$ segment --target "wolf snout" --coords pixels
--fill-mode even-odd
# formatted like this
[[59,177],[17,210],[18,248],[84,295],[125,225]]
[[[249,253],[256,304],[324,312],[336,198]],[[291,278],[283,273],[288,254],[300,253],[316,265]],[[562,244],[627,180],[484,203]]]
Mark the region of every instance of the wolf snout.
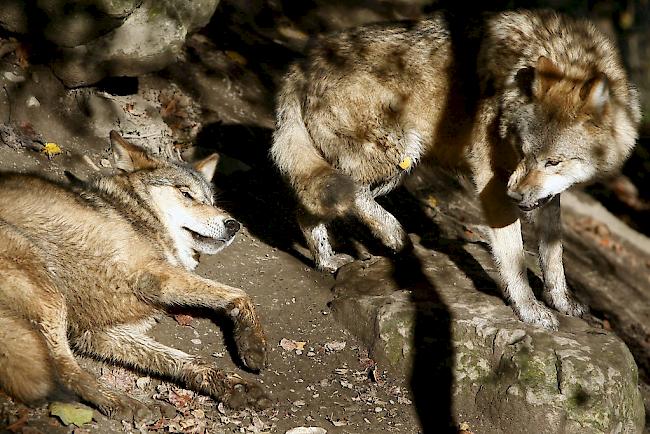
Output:
[[512,190],[508,190],[507,193],[508,197],[513,200],[513,201],[518,203],[522,201],[523,199],[523,194],[517,191]]
[[224,225],[226,229],[226,231],[229,236],[233,236],[239,231],[241,227],[240,223],[233,219],[229,219],[224,222]]

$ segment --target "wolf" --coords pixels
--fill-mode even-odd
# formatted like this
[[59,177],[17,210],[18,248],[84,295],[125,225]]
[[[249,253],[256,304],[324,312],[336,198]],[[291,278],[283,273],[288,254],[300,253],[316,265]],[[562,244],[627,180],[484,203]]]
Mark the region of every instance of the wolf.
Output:
[[207,360],[163,345],[145,334],[156,318],[172,307],[202,308],[226,313],[234,322],[234,337],[241,360],[251,370],[261,370],[266,362],[266,340],[250,297],[244,291],[193,274],[200,253],[215,254],[231,244],[241,225],[215,206],[213,190],[210,183],[219,157],[214,154],[192,165],[179,161],[163,160],[126,141],[114,130],[110,136],[118,173],[67,186],[32,175],[0,173],[0,389],[23,403],[34,404],[58,396],[80,399],[92,405],[108,417],[144,421],[155,413],[148,406],[105,386],[78,365],[75,354],[88,356],[173,380],[188,388],[211,396],[231,406],[266,407],[271,402],[259,385],[236,374],[223,371]]
[[392,190],[418,166],[439,165],[468,179],[479,199],[489,231],[489,240],[504,296],[522,321],[555,330],[559,322],[553,312],[535,298],[527,280],[520,221],[522,217],[536,225],[546,304],[567,315],[581,316],[587,310],[568,292],[562,261],[560,194],[568,188],[617,171],[632,151],[637,137],[640,111],[637,91],[629,81],[616,48],[607,36],[588,20],[576,19],[548,10],[520,10],[490,13],[468,22],[441,11],[422,20],[372,25],[320,37],[312,43],[304,57],[290,66],[277,98],[277,118],[270,155],[274,163],[293,188],[299,203],[298,221],[317,267],[332,272],[352,260],[350,256],[333,252],[326,225],[334,219],[352,214],[362,221],[383,244],[397,252],[408,246],[408,239],[397,219],[374,200]]

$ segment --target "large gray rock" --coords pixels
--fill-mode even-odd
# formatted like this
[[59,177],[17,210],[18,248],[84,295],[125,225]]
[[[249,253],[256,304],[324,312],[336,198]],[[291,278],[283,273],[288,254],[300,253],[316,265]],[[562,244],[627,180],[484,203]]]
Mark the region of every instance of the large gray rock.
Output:
[[94,83],[108,75],[135,76],[163,68],[176,59],[189,32],[206,25],[218,5],[218,0],[145,0],[134,12],[129,15],[122,25],[105,35],[86,44],[62,50],[62,59],[54,64],[54,71],[67,86],[74,87]]
[[81,2],[68,0],[41,0],[33,2],[27,2],[20,0],[5,0],[0,11],[0,26],[12,32],[24,34],[29,32],[33,36],[40,35],[46,40],[60,46],[72,47],[86,43],[99,36],[121,25],[125,17],[132,13],[142,2],[142,0],[93,0]]
[[[395,268],[389,260],[376,258],[346,266],[337,277],[337,293],[341,295],[332,303],[333,311],[342,322],[369,345],[372,355],[384,366],[390,366],[412,376],[412,383],[427,381],[420,372],[411,372],[419,357],[430,352],[443,352],[448,344],[448,366],[428,366],[433,375],[444,376],[447,369],[451,375],[451,400],[455,413],[480,421],[472,424],[479,432],[529,433],[641,433],[644,425],[644,406],[638,386],[637,367],[631,354],[623,342],[612,333],[594,329],[581,320],[563,316],[560,332],[550,332],[521,323],[497,297],[478,292],[471,281],[446,255],[434,253],[417,245],[416,249],[426,281],[413,280],[406,286],[397,284],[394,277]],[[435,293],[436,301],[421,292],[424,288]],[[423,324],[431,326],[426,335],[422,335]],[[447,392],[433,389],[431,394]]]
[[70,88],[94,83],[107,76],[135,76],[163,68],[175,60],[181,50],[187,34],[206,25],[215,11],[220,0],[93,0],[82,2],[75,2],[68,0],[42,0],[34,2],[24,2],[17,0],[8,0],[0,10],[0,25],[11,32],[28,33],[33,37],[38,37],[58,47],[52,54],[56,59],[53,65],[56,75]]
[[[645,418],[643,400],[640,394],[637,363],[648,372],[648,329],[650,323],[647,255],[631,246],[617,243],[615,235],[600,226],[586,230],[584,217],[565,209],[565,259],[568,278],[577,295],[591,306],[605,322],[592,317],[590,325],[582,320],[560,315],[560,332],[551,332],[521,323],[502,299],[494,280],[496,273],[485,238],[479,210],[475,201],[452,188],[455,183],[438,172],[434,178],[416,180],[408,186],[419,202],[398,194],[387,207],[393,210],[409,210],[401,219],[424,238],[413,236],[415,248],[412,258],[390,260],[376,257],[350,264],[339,271],[332,308],[340,321],[369,346],[372,355],[379,363],[411,376],[419,414],[434,413],[441,419],[440,400],[459,421],[469,420],[477,432],[504,433],[642,433]],[[532,252],[526,257],[534,289],[539,286],[537,259]],[[409,218],[423,209],[420,220]],[[623,338],[630,348],[612,332],[612,328]]]

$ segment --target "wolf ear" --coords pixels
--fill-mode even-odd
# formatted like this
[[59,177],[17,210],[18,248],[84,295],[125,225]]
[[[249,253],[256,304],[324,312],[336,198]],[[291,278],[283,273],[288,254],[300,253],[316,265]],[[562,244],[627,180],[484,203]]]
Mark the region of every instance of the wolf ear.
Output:
[[218,154],[214,153],[207,157],[197,162],[193,165],[196,170],[208,181],[211,181],[215,173],[217,165],[220,159]]
[[561,80],[564,75],[562,72],[551,60],[544,56],[540,56],[536,63],[533,90],[534,94],[538,96],[544,95],[550,88],[554,84]]
[[598,75],[585,83],[582,88],[580,94],[585,103],[586,108],[596,113],[601,114],[610,99],[609,82],[605,74],[599,73]]
[[147,154],[143,149],[126,141],[119,133],[113,130],[110,133],[111,146],[117,169],[127,172],[131,172],[145,168],[151,168],[155,167],[155,162]]

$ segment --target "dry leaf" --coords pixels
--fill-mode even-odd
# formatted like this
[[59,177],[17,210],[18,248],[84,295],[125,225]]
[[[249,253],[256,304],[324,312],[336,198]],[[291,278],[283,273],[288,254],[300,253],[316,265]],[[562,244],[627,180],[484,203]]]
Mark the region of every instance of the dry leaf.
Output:
[[19,417],[16,421],[9,425],[4,428],[8,431],[15,432],[20,432],[24,430],[24,426],[28,420],[29,416],[29,411],[23,408],[19,410]]
[[287,434],[326,434],[327,432],[328,431],[323,428],[317,427],[297,427],[289,430],[284,433]]
[[21,44],[15,49],[14,53],[16,57],[16,63],[20,68],[25,69],[29,66],[29,55],[28,50],[26,46]]
[[346,346],[346,342],[345,341],[341,342],[337,341],[332,341],[334,342],[328,342],[324,345],[326,350],[329,351],[339,351],[343,350]]
[[62,153],[62,151],[60,147],[56,143],[52,142],[46,142],[41,150],[42,154],[43,153],[50,159],[56,155],[58,155]]
[[171,404],[178,408],[182,408],[187,407],[194,397],[194,393],[191,391],[174,387],[169,391],[169,395],[168,399]]
[[246,66],[247,62],[246,58],[239,53],[235,51],[227,50],[225,53],[227,57],[236,63],[242,66]]
[[74,403],[68,403],[54,402],[49,406],[50,414],[56,416],[67,426],[71,424],[80,427],[86,423],[90,423],[93,418],[93,410],[87,408]]
[[177,323],[183,326],[191,326],[193,319],[193,317],[189,315],[181,314],[176,314],[178,315],[174,315],[174,319],[175,319]]

